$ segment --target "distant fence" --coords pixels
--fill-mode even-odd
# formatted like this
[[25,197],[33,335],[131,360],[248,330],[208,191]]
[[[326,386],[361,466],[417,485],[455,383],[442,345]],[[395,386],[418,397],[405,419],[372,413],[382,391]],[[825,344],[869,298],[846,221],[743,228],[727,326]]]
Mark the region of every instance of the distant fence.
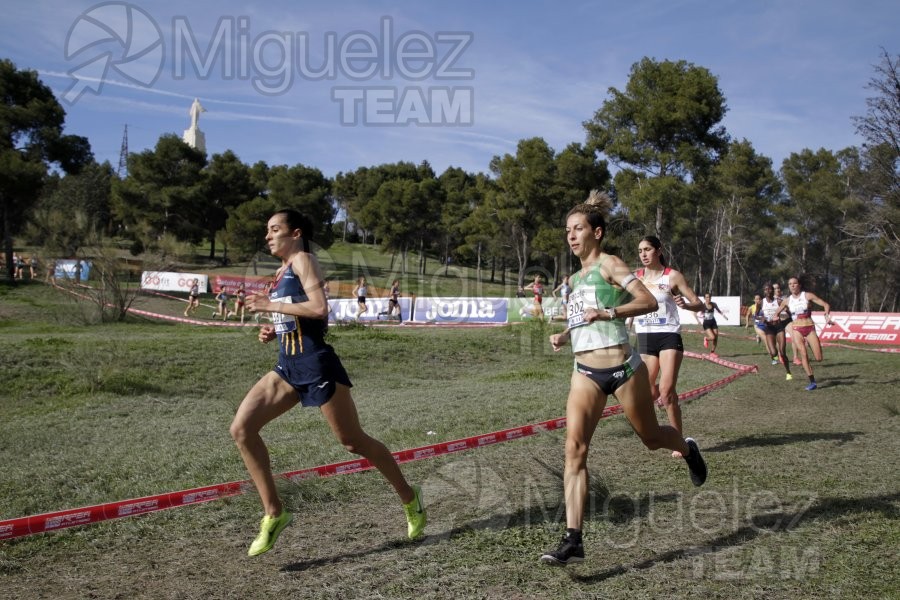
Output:
[[[565,308],[558,298],[547,298],[538,306],[532,298],[459,297],[422,297],[411,296],[400,298],[400,320],[406,322],[440,324],[501,324],[529,321],[541,317],[547,320],[564,320]],[[826,323],[822,313],[813,314],[813,320],[821,340],[830,342],[847,341],[874,344],[900,345],[900,313],[844,312],[831,312],[831,323]],[[242,282],[249,293],[262,289],[268,278],[233,275],[216,275],[210,280],[208,275],[191,273],[152,272],[144,271],[141,280],[142,290],[188,292],[194,278],[198,278],[201,292],[209,291],[210,282],[214,290],[224,285],[233,291]],[[366,297],[366,310],[362,315],[356,298],[333,298],[329,300],[329,320],[336,321],[358,320],[364,322],[376,321],[397,316],[389,314],[389,299],[381,290],[382,295]],[[712,296],[713,300],[724,314],[715,313],[719,326],[741,326],[743,309],[738,296]],[[696,313],[678,309],[682,325],[695,325]],[[347,292],[342,288],[331,292],[342,295]]]

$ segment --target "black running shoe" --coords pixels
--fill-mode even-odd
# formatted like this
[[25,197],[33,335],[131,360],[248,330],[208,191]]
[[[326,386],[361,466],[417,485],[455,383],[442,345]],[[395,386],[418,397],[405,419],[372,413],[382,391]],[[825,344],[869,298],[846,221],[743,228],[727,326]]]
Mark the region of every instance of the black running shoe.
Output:
[[707,466],[694,439],[690,438],[685,439],[690,451],[688,455],[684,457],[689,468],[692,483],[696,486],[701,486],[706,481],[707,475]]
[[563,566],[572,563],[582,562],[584,558],[583,544],[579,542],[575,543],[567,537],[564,537],[558,549],[554,551],[543,554],[540,559],[541,563]]

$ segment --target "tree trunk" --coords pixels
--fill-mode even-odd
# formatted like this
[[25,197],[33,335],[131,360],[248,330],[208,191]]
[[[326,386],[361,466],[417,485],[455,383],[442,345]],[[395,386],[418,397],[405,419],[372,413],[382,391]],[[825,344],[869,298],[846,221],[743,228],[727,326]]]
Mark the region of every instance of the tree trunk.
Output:
[[522,231],[520,235],[521,237],[521,245],[517,247],[518,270],[517,281],[517,285],[521,287],[524,286],[524,282],[525,270],[527,266],[528,252],[528,237],[526,232]]
[[663,224],[663,208],[661,203],[658,203],[656,209],[656,219],[655,224],[656,236],[663,240],[662,230]]
[[449,237],[446,237],[444,247],[444,262],[445,266],[444,275],[446,277],[448,276],[449,262],[450,264],[449,253]]
[[15,267],[12,259],[13,249],[13,245],[8,207],[5,201],[0,203],[3,207],[3,241],[5,256],[5,264],[7,273],[10,281],[15,282]]
[[554,255],[553,260],[554,267],[553,268],[553,284],[551,289],[555,289],[559,284],[559,255]]
[[732,266],[734,251],[734,246],[732,234],[733,226],[730,221],[728,225],[726,241],[726,260],[725,264],[726,270],[726,296],[731,296],[732,271]]
[[425,254],[424,237],[420,239],[420,249],[419,266],[419,275],[424,277],[425,273],[427,259]]
[[480,286],[482,282],[482,273],[481,256],[482,242],[479,241],[477,245],[476,256],[476,280]]

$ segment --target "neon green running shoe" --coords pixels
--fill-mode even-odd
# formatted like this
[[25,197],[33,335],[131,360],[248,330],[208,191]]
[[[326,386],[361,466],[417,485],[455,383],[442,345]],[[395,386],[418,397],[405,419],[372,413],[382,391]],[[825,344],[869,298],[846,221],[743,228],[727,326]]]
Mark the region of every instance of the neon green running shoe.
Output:
[[279,535],[292,521],[292,513],[283,510],[278,517],[264,516],[261,522],[260,532],[256,538],[252,543],[248,551],[248,556],[256,556],[266,552],[273,547]]
[[424,532],[427,521],[427,513],[422,498],[421,487],[415,486],[411,486],[415,495],[413,500],[407,504],[403,505],[408,524],[408,535],[409,539],[415,539],[421,536]]

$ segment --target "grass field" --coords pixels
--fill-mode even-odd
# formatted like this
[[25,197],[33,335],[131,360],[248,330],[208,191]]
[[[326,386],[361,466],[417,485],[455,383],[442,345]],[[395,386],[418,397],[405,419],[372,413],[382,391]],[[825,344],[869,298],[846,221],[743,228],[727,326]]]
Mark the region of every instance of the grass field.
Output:
[[[709,464],[710,480],[701,489],[691,487],[683,461],[645,450],[621,415],[602,422],[591,450],[592,483],[585,532],[587,560],[563,570],[538,564],[538,555],[556,545],[563,529],[562,480],[564,432],[554,432],[402,466],[409,479],[422,485],[429,510],[428,538],[408,543],[400,504],[381,477],[371,472],[283,484],[284,499],[296,518],[271,552],[252,560],[245,555],[262,513],[255,494],[0,543],[0,598],[900,598],[900,399],[897,355],[827,348],[825,362],[815,367],[821,388],[808,394],[802,374],[787,383],[780,367],[772,367],[757,345],[734,334],[720,344],[720,356],[761,369],[685,406],[685,433],[698,438]],[[275,349],[257,344],[253,330],[213,329],[145,321],[85,326],[81,306],[41,285],[0,286],[0,428],[0,520],[248,478],[227,427],[247,388],[275,363]],[[396,451],[563,416],[572,354],[548,352],[547,329],[537,324],[481,330],[340,327],[328,333],[354,382],[354,396],[366,430]],[[263,430],[278,473],[352,458],[332,437],[318,411],[297,408]],[[727,376],[731,371],[708,362],[685,359],[679,389],[685,391]],[[700,336],[685,334],[687,346],[701,352]]]

